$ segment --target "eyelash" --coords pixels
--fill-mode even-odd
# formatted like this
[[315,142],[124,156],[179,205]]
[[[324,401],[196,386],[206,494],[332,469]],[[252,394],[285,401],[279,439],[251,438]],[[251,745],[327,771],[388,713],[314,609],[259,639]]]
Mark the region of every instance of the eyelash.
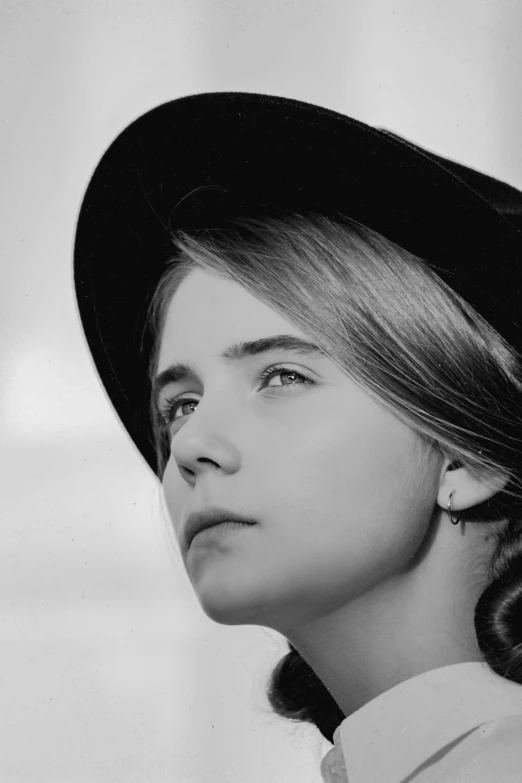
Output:
[[[164,403],[160,406],[160,415],[166,427],[171,426],[173,422],[180,419],[174,419],[174,417],[180,407],[184,404],[199,401],[189,397],[187,398],[172,397],[174,398],[167,398]],[[286,387],[297,385],[310,385],[315,382],[296,371],[288,368],[283,365],[274,365],[265,369],[258,377],[257,381],[259,383],[265,380],[269,380],[274,376],[278,374],[294,374],[302,380],[304,384],[287,384]],[[280,388],[285,388],[283,384]]]

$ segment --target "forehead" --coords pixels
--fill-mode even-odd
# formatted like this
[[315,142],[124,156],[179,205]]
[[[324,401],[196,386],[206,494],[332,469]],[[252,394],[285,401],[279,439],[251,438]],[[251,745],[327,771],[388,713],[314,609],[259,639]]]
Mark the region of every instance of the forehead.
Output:
[[168,308],[160,350],[158,370],[160,370],[174,359],[183,360],[206,354],[217,354],[225,345],[242,340],[252,340],[283,332],[302,337],[306,337],[299,329],[271,307],[258,299],[239,284],[213,272],[198,270],[193,271],[185,278],[172,298]]

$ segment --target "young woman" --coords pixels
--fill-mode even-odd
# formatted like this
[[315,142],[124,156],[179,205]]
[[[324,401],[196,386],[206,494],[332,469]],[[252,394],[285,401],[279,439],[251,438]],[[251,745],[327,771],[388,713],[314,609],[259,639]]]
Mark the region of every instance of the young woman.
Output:
[[512,187],[423,150],[399,138],[325,109],[278,97],[219,92],[178,99],[145,114],[126,129],[105,153],[89,184],[79,217],[75,248],[75,284],[82,325],[100,377],[123,424],[160,481],[185,567],[204,611],[218,623],[268,626],[287,637],[290,651],[276,667],[266,691],[270,704],[280,716],[312,722],[334,745],[320,765],[324,781],[358,783],[520,780],[522,749],[522,321],[519,313],[522,195]]

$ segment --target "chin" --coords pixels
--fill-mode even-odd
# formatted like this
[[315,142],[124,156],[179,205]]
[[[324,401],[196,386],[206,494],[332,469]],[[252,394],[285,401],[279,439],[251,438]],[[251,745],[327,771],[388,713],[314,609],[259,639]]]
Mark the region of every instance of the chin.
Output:
[[273,616],[274,612],[270,612],[267,600],[260,595],[255,595],[237,586],[222,586],[223,590],[214,584],[209,587],[208,592],[200,585],[196,591],[199,603],[205,614],[214,622],[225,625],[270,625],[268,618]]
[[252,610],[252,607],[244,604],[232,603],[221,601],[217,601],[214,596],[214,600],[204,602],[200,599],[201,606],[204,612],[210,619],[219,624],[235,626],[236,625],[260,625],[258,614]]

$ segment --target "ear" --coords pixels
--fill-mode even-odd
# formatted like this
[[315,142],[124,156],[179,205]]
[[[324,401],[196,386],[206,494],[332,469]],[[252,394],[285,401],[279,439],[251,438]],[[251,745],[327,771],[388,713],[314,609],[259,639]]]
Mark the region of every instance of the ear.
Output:
[[449,497],[453,491],[451,504],[452,510],[458,511],[470,508],[489,499],[504,488],[510,478],[504,474],[491,474],[481,477],[474,475],[465,466],[451,467],[455,465],[455,460],[446,459],[443,465],[437,500],[438,505],[446,511],[448,507]]

